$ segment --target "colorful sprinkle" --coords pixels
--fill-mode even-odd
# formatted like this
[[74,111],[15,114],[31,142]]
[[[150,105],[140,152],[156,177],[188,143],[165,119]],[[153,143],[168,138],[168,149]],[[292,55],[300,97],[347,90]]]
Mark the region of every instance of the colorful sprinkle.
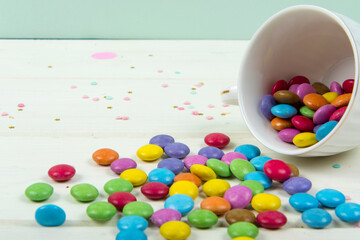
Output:
[[215,106],[211,104],[210,105],[209,103],[208,108],[214,108]]
[[179,107],[178,110],[182,110],[181,111],[186,109],[183,107]]
[[132,91],[128,91],[129,94],[132,94]]
[[153,54],[149,54],[148,56],[153,56]]
[[8,116],[8,113],[7,112],[3,112],[2,111],[1,116]]
[[122,120],[122,117],[120,116],[116,116],[115,119],[118,120]]
[[52,68],[54,66],[48,66],[48,68]]
[[21,108],[25,106],[23,103],[19,103],[17,106]]
[[110,100],[112,100],[114,98],[110,96],[106,96],[105,99]]
[[131,100],[130,97],[124,97],[123,100],[126,101],[130,101]]
[[198,88],[202,87],[203,85],[199,83],[200,84],[196,84],[193,86],[196,86]]
[[166,88],[168,87],[168,84],[162,84],[161,87]]
[[173,106],[173,108],[178,108],[178,106]]
[[192,111],[192,115],[199,115],[199,112],[197,111]]
[[102,59],[100,60],[108,59],[112,59],[118,56],[116,55],[118,54],[111,52],[100,52],[93,54],[91,57],[95,59]]
[[225,107],[229,107],[229,105],[228,104],[224,104],[221,106]]
[[83,95],[82,98],[84,99],[88,99],[90,97],[87,95]]
[[129,120],[129,117],[125,116],[124,117],[123,115],[122,120]]
[[12,126],[9,126],[9,129],[14,129],[16,127]]
[[221,113],[222,116],[228,115],[225,113]]
[[197,92],[193,90],[189,92],[191,93],[189,94],[193,94],[193,95],[197,94]]
[[192,105],[188,106],[189,109],[193,109],[196,108]]
[[209,120],[213,120],[215,118],[211,116],[207,116],[206,119]]
[[71,85],[70,88],[73,89],[77,88],[77,86],[75,85]]
[[188,101],[185,101],[184,104],[185,105],[189,105],[192,104]]
[[353,199],[349,196],[345,195],[345,200],[351,200]]
[[205,115],[202,113],[198,113],[199,116]]
[[157,70],[157,73],[163,73],[163,70]]
[[132,69],[133,69],[136,67],[134,66],[129,67]]
[[99,98],[97,97],[92,98],[93,101],[99,101]]
[[23,111],[23,109],[18,109],[18,111]]
[[331,166],[334,168],[340,168],[342,166],[339,164],[335,164]]
[[57,121],[60,121],[60,118],[56,118],[53,120]]
[[178,72],[173,72],[176,74],[180,74],[180,72],[176,71]]
[[108,106],[107,109],[112,109],[112,107],[110,106]]
[[97,85],[98,83],[94,81],[89,84],[93,85]]

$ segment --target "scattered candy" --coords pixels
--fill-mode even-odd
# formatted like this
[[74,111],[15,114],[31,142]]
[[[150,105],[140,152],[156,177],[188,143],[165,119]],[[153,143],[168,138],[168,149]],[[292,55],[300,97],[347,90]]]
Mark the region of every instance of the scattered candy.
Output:
[[128,192],[115,192],[108,196],[108,202],[115,206],[116,207],[118,211],[122,211],[125,205],[131,202],[137,201],[136,197],[130,193]]
[[291,173],[291,169],[290,168],[287,164],[280,160],[270,160],[266,162],[263,167],[264,172],[270,179],[281,182],[286,180],[290,178]]
[[201,148],[197,154],[205,157],[209,159],[214,158],[214,159],[218,159],[220,160],[224,154],[224,152],[218,148],[217,147],[213,147],[209,146],[207,147]]
[[134,229],[130,229],[132,230],[123,230],[118,233],[116,237],[116,240],[145,240],[149,239],[147,237],[142,231]]
[[1,116],[8,116],[8,113],[7,112],[3,112],[2,111]]
[[201,209],[204,209],[212,211],[214,213],[219,216],[224,214],[230,210],[231,209],[231,205],[228,201],[221,197],[213,196],[214,197],[209,197],[204,199],[201,203],[200,205]]
[[298,193],[305,193],[311,189],[312,185],[311,181],[303,177],[292,177],[284,182],[283,184],[283,188],[288,194],[292,195]]
[[237,222],[248,222],[254,224],[256,223],[256,218],[253,212],[247,209],[232,209],[225,214],[225,218],[228,224],[230,224],[230,225]]
[[99,193],[97,189],[92,185],[83,183],[84,184],[78,184],[73,186],[70,191],[71,195],[77,200],[81,202],[89,202],[94,200],[98,197]]
[[136,187],[137,186],[143,185],[146,181],[147,180],[147,176],[145,172],[139,169],[127,169],[120,174],[120,178],[123,179],[128,180],[132,185]]
[[117,222],[117,226],[120,231],[123,230],[137,230],[144,231],[148,226],[148,221],[142,217],[138,216],[124,216]]
[[92,219],[98,221],[107,221],[111,219],[116,213],[116,208],[111,204],[107,202],[96,202],[89,205],[86,210],[87,215]]
[[228,231],[228,235],[233,238],[247,236],[247,237],[256,238],[256,237],[259,233],[259,231],[257,227],[253,224],[248,222],[237,222],[229,226]]
[[166,155],[170,157],[175,158],[181,159],[186,157],[190,152],[190,150],[188,146],[182,143],[178,142],[174,142],[174,143],[167,144],[164,148],[164,151]]
[[208,146],[210,146],[218,148],[223,148],[229,144],[230,140],[230,139],[227,135],[220,133],[212,133],[205,136],[204,141]]
[[324,189],[317,192],[316,197],[317,199],[323,206],[331,208],[334,208],[341,204],[345,202],[345,195],[340,192],[334,189]]
[[199,209],[190,213],[187,218],[189,223],[197,228],[202,228],[200,229],[208,228],[212,227],[214,225],[218,222],[218,218],[216,214],[215,214],[211,211],[203,209]]
[[138,149],[136,154],[141,160],[146,161],[154,161],[161,157],[162,156],[164,151],[160,146],[152,144],[147,144]]
[[252,193],[251,189],[245,186],[243,186],[237,185],[230,188],[226,191],[224,195],[224,199],[225,199],[230,203],[232,208],[246,208],[249,204],[251,201],[252,197]]
[[105,183],[104,187],[104,191],[109,195],[116,192],[130,192],[133,190],[133,186],[132,183],[127,180],[123,179],[116,178],[116,179],[109,180],[109,181]]
[[171,221],[164,223],[160,228],[160,233],[165,239],[174,240],[183,240],[187,239],[190,235],[191,234],[191,230],[189,226],[185,223],[180,221]]
[[206,181],[217,178],[216,177],[216,175],[214,171],[210,168],[209,167],[198,164],[195,164],[190,167],[190,172],[197,176],[198,177],[203,181]]
[[43,226],[49,227],[58,226],[62,225],[65,221],[66,219],[66,215],[63,209],[56,205],[51,204],[47,204],[40,207],[36,210],[35,214],[35,218],[38,223]]
[[266,193],[259,193],[253,197],[251,201],[251,205],[255,211],[261,212],[271,210],[277,210],[279,209],[281,205],[281,201],[280,198],[272,194]]
[[[117,54],[113,52],[97,52],[99,53],[94,53],[91,57],[95,59],[105,60],[106,59],[112,59],[118,56],[117,55]],[[94,85],[93,83],[92,85]]]
[[198,187],[200,187],[202,183],[201,179],[197,176],[195,174],[189,173],[183,173],[178,175],[174,178],[174,182],[180,181],[184,180],[192,182]]
[[254,166],[256,170],[261,171],[263,171],[264,164],[270,160],[271,160],[271,158],[266,156],[257,156],[250,160],[250,163]]
[[161,87],[166,88],[168,87],[168,84],[161,84]]
[[255,157],[260,155],[260,149],[256,146],[248,144],[244,144],[237,147],[234,151],[234,152],[238,152],[244,154],[248,160],[250,160]]
[[158,168],[151,170],[148,176],[149,181],[152,182],[160,182],[166,185],[168,185],[172,184],[174,177],[175,179],[175,175],[171,170],[164,168]]
[[332,218],[330,214],[324,210],[319,208],[314,208],[306,210],[302,214],[302,221],[310,227],[313,228],[320,229],[326,227],[332,220]]
[[221,179],[212,179],[204,183],[202,190],[208,197],[216,196],[221,197],[223,197],[226,191],[230,188],[230,184],[226,181]]
[[246,173],[244,180],[254,180],[259,182],[263,185],[264,189],[265,189],[269,188],[272,184],[272,180],[267,176],[266,175],[264,172],[260,171],[253,171],[255,172],[251,172],[247,174]]
[[335,212],[336,216],[340,218],[342,221],[349,222],[356,222],[360,220],[360,205],[355,203],[345,203],[338,205],[335,210]]
[[208,159],[207,157],[200,155],[192,155],[187,157],[186,157],[183,162],[184,162],[185,167],[188,169],[190,169],[192,165],[196,164],[205,165],[206,165],[206,163]]
[[107,166],[111,164],[114,161],[119,158],[119,154],[115,151],[111,149],[107,148],[102,148],[104,149],[100,149],[94,152],[92,156],[93,160],[100,165]]
[[54,180],[60,182],[67,181],[71,179],[75,174],[75,172],[76,172],[74,167],[66,164],[61,164],[51,167],[48,171],[48,175]]
[[221,161],[225,162],[229,167],[230,165],[232,160],[237,159],[243,159],[247,160],[247,158],[244,154],[237,152],[230,152],[225,154],[224,154],[222,158],[221,157]]
[[282,213],[277,211],[263,211],[258,214],[256,219],[260,226],[270,229],[277,229],[285,225],[287,221],[287,220],[286,216]]
[[25,104],[23,103],[19,103],[17,106],[20,108],[25,107]]
[[50,185],[46,183],[34,183],[26,188],[25,192],[26,198],[27,196],[30,200],[38,202],[47,200],[53,193],[53,187]]
[[251,172],[252,172],[256,171],[255,167],[248,161],[243,159],[233,159],[235,160],[231,161],[230,166],[231,173],[236,177],[241,180],[244,180],[246,175]]
[[137,167],[137,163],[132,159],[128,158],[121,158],[112,162],[110,165],[111,170],[115,173],[120,175],[122,172],[128,169],[136,168]]
[[180,212],[182,216],[184,216],[192,210],[194,206],[194,202],[192,198],[190,196],[183,194],[176,194],[172,196],[171,196],[165,200],[164,207],[176,210]]
[[199,193],[198,187],[193,183],[189,181],[184,180],[182,181],[178,181],[172,184],[172,185],[169,190],[169,195],[172,196],[176,194],[182,194],[190,196],[191,198],[195,200],[197,197]]
[[175,175],[180,173],[184,168],[184,165],[185,159],[184,162],[176,158],[168,158],[158,162],[160,163],[156,166],[159,168],[164,168],[168,169],[174,173]]
[[78,87],[75,85],[71,85],[70,88],[72,89],[76,89]]
[[133,201],[135,202],[131,202],[125,205],[123,209],[123,215],[126,216],[138,216],[142,217],[146,219],[149,219],[152,215],[154,211],[151,205],[145,202],[137,201]]
[[223,162],[218,160],[219,159],[208,159],[206,163],[206,166],[210,167],[218,176],[223,177],[229,177],[231,174],[230,168],[227,164]]
[[182,216],[180,212],[176,210],[168,208],[164,208],[154,212],[150,219],[152,223],[159,227],[161,226],[165,223],[171,221],[180,221]]
[[165,148],[168,144],[173,143],[175,142],[174,138],[168,135],[162,134],[161,135],[157,135],[151,138],[149,142],[149,144],[157,145],[161,147],[161,148]]
[[253,196],[257,195],[255,194],[263,193],[264,191],[264,187],[260,182],[253,180],[246,180],[241,182],[240,181],[239,185],[245,186],[251,189]]

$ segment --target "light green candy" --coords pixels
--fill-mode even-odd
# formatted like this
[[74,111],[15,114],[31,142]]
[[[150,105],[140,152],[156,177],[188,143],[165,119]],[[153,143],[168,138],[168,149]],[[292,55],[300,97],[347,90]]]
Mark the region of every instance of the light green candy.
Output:
[[110,195],[111,194],[117,192],[130,192],[133,190],[133,186],[132,183],[125,179],[121,179],[117,178],[118,179],[113,179],[108,181],[104,186],[104,191]]
[[150,218],[154,212],[154,211],[151,205],[145,202],[137,201],[133,202],[132,202],[125,205],[123,209],[123,215],[126,216],[138,216],[142,217],[146,219]]
[[256,237],[259,233],[259,231],[257,227],[253,224],[248,222],[237,222],[230,225],[230,227],[228,229],[228,234],[231,238],[242,237],[240,236],[245,236],[253,238],[257,238]]
[[89,202],[94,200],[98,197],[99,193],[97,189],[92,185],[88,184],[78,184],[74,186],[73,186],[70,191],[71,195],[77,200],[81,202]]
[[206,163],[206,165],[214,171],[218,176],[223,177],[228,177],[231,175],[230,168],[226,163],[220,160],[216,159],[208,159]]
[[244,181],[238,184],[241,185],[242,185],[250,188],[252,192],[253,196],[257,194],[265,192],[264,191],[264,187],[260,182],[253,180],[248,180]]
[[239,179],[242,180],[244,180],[245,175],[251,172],[257,171],[256,170],[252,164],[248,161],[243,159],[235,159],[231,161],[230,165],[230,169],[233,175]]
[[116,213],[116,208],[111,204],[107,202],[96,202],[91,204],[87,207],[87,208],[86,212],[88,216],[94,220],[99,221],[107,221],[111,219]]
[[218,218],[216,214],[211,211],[203,209],[199,209],[192,212],[187,217],[190,224],[198,228],[209,228],[216,224],[218,222]]
[[314,115],[315,111],[306,106],[304,106],[299,109],[300,113],[304,116],[312,119]]
[[30,200],[35,201],[43,201],[48,199],[53,193],[53,187],[50,185],[46,183],[34,183],[26,188],[25,193],[25,194]]

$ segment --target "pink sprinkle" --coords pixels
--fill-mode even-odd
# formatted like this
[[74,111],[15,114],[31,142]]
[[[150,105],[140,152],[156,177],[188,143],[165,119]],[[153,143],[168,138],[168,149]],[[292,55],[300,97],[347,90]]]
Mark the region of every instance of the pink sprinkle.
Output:
[[99,98],[97,97],[92,98],[93,101],[99,101]]
[[209,104],[208,107],[210,108],[214,108],[215,106],[211,104]]
[[88,99],[90,97],[87,95],[83,95],[82,98],[84,99]]
[[189,105],[192,104],[188,101],[185,101],[184,104],[185,105]]
[[26,106],[22,103],[20,103],[16,106],[21,107],[19,108]]
[[168,84],[162,84],[161,87],[166,88],[168,87]]
[[224,107],[228,107],[230,105],[226,104],[221,105]]
[[355,224],[355,228],[360,228],[360,224],[359,222],[356,226]]
[[120,116],[115,117],[116,120],[120,120],[124,119]]
[[177,109],[183,111],[181,110],[185,110],[186,109],[182,107],[178,107]]
[[157,70],[158,73],[163,73],[163,70]]
[[69,88],[74,89],[78,87],[75,85],[73,85]]
[[215,119],[211,116],[207,116],[206,119],[208,120],[212,120]]
[[200,113],[197,111],[192,111],[192,115],[198,115]]
[[123,116],[122,119],[124,120],[128,120],[130,118],[126,116]]
[[91,56],[92,58],[97,59],[111,59],[117,57],[117,54],[112,52],[98,52],[100,53],[96,53]]
[[200,84],[195,84],[194,86],[198,88],[202,87],[203,85],[199,83]]
[[124,97],[123,100],[128,101],[132,100],[129,98],[131,97]]
[[2,112],[1,116],[8,116],[8,113],[6,112]]
[[346,195],[345,198],[347,200],[351,200],[351,197]]

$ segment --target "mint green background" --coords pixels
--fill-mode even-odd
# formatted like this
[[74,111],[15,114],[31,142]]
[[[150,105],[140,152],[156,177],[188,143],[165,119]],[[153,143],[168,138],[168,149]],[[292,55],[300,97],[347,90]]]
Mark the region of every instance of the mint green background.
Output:
[[308,4],[321,6],[350,17],[360,22],[360,0],[314,0],[310,1],[290,0],[0,0],[0,38],[104,38],[127,39],[249,39],[260,25],[273,14],[286,7],[301,4]]

